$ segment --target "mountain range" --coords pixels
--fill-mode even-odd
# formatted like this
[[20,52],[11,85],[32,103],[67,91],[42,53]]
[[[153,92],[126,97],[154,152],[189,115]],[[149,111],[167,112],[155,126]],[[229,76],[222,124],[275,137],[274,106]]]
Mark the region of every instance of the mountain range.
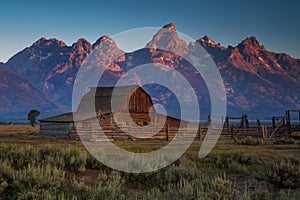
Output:
[[[93,51],[99,55],[97,62],[105,64],[111,63],[106,71],[102,81],[108,85],[115,83],[128,70],[145,63],[159,63],[176,69],[181,73],[187,76],[194,73],[194,69],[183,59],[176,54],[184,55],[197,50],[197,44],[201,45],[210,55],[220,71],[225,86],[227,98],[227,112],[229,116],[243,113],[264,118],[283,114],[286,109],[300,109],[300,59],[293,58],[287,54],[270,52],[253,37],[248,37],[236,46],[225,47],[206,36],[188,44],[179,38],[174,24],[167,24],[153,36],[152,40],[147,43],[145,48],[129,53],[125,52],[118,48],[116,43],[109,36],[102,36],[93,44],[82,38],[70,46],[59,40],[53,38],[49,39],[41,38],[31,45],[13,56],[5,63],[0,63],[0,92],[1,96],[0,117],[8,116],[17,113],[24,113],[32,109],[40,109],[46,115],[67,111],[71,109],[73,85],[78,71],[85,60]],[[201,77],[193,75],[190,79],[202,92],[199,96],[201,103],[200,107],[209,107],[210,101],[204,81]],[[157,47],[167,35],[169,39],[164,45],[165,50],[157,49]],[[112,60],[113,56],[123,54],[118,59]]]
[[0,99],[1,103],[0,110],[0,118],[8,120],[21,119],[26,118],[28,112],[32,109],[38,109],[43,113],[42,116],[52,115],[60,112],[64,110],[64,108],[55,103],[52,99],[43,92],[33,84],[25,78],[22,77],[8,68],[1,64],[0,65]]

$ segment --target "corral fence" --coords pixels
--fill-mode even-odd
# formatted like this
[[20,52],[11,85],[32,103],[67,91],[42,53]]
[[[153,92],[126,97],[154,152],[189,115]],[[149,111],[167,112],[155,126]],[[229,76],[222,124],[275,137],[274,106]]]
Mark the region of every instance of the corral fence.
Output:
[[[70,127],[69,136],[70,139],[80,139],[94,141],[119,140],[156,139],[168,140],[179,139],[183,139],[191,137],[201,141],[203,140],[209,130],[210,134],[219,134],[221,131],[221,136],[230,139],[240,139],[251,136],[252,137],[261,138],[265,140],[278,137],[285,137],[289,138],[293,136],[298,136],[295,134],[300,133],[300,111],[296,110],[288,110],[284,116],[280,117],[273,117],[272,120],[267,122],[258,120],[248,120],[248,116],[246,114],[236,117],[228,117],[224,118],[218,123],[223,124],[223,128],[216,128],[210,126],[211,122],[210,118],[204,122],[203,121],[196,125],[188,125],[184,128],[179,128],[173,125],[166,123],[162,128],[156,127],[156,124],[152,124],[151,128],[148,126],[132,126],[124,124],[123,126],[119,127],[116,123],[111,120],[107,120],[107,122],[102,122],[101,132],[100,129],[98,120],[84,124],[77,124],[76,127]],[[299,113],[299,120],[297,125],[293,125],[290,117],[292,112],[296,112]],[[276,119],[280,119],[281,120],[276,122]]]
[[[202,141],[206,135],[208,131],[208,125],[191,126],[189,127],[179,129],[175,127],[170,127],[168,124],[162,128],[161,128],[159,132],[155,131],[142,127],[139,128],[127,126],[119,127],[113,127],[109,129],[103,129],[99,132],[99,126],[95,127],[91,126],[85,126],[73,128],[70,133],[69,138],[78,140],[79,139],[95,141],[118,140],[126,140],[149,139],[158,139],[165,140],[182,139],[192,137],[196,140]],[[239,139],[250,136],[253,137],[267,139],[272,135],[275,129],[271,126],[247,127],[239,127],[232,124],[228,127],[230,128],[224,127],[222,129],[214,128],[210,128],[210,133],[212,134],[221,132],[221,137],[229,139]],[[284,136],[288,136],[287,134]]]

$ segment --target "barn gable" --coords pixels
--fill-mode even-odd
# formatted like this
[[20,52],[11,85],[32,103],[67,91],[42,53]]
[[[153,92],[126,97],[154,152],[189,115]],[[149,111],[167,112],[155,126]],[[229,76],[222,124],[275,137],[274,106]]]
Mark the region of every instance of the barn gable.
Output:
[[[150,96],[140,87],[136,85],[132,86],[108,87],[93,87],[82,99],[78,107],[77,112],[80,113],[84,113],[97,112],[101,111],[103,113],[122,112],[139,113],[144,113],[155,112],[153,107],[153,103]],[[112,99],[112,96],[114,97],[113,101],[117,107],[113,112],[111,103]],[[91,107],[95,101],[95,108]]]

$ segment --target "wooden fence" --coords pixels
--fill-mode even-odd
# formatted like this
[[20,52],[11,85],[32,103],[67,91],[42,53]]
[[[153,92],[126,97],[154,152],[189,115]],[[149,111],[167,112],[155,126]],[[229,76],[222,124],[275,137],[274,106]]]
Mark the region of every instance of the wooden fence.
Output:
[[[178,129],[167,125],[162,128],[158,131],[153,131],[153,129],[148,129],[142,126],[140,127],[131,127],[129,126],[106,128],[100,131],[99,126],[95,124],[96,125],[82,126],[77,126],[76,129],[72,128],[69,135],[69,139],[80,139],[94,141],[121,140],[125,140],[130,139],[130,140],[143,139],[152,139],[173,140],[176,136],[176,139],[182,139],[192,137],[198,140],[202,141],[208,131],[208,127],[204,125],[197,127],[197,126]],[[250,136],[259,138],[268,139],[274,134],[274,128],[270,126],[252,127],[247,127],[240,128],[232,125],[228,128],[218,129],[210,128],[210,133],[212,134],[221,132],[221,136],[226,137],[229,139],[235,139],[233,138],[241,139],[245,137]]]

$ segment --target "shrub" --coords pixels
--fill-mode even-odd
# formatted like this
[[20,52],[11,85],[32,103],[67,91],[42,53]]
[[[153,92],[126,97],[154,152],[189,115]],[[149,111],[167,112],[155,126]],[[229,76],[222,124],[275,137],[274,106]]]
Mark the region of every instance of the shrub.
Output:
[[76,197],[76,199],[96,199],[96,188],[88,185],[83,182],[81,182],[75,179],[75,176],[71,182],[71,185],[73,192],[74,197]]
[[165,186],[164,190],[155,187],[150,190],[147,195],[147,199],[206,199],[242,199],[243,195],[232,181],[226,178],[226,176],[216,176],[211,179],[206,174],[200,175],[202,176],[190,181],[184,178],[180,179],[180,181],[176,183],[171,183]]
[[64,168],[65,164],[64,156],[65,152],[65,150],[63,147],[55,145],[51,145],[53,146],[46,146],[40,147],[36,150],[39,152],[39,156],[40,156],[39,162],[45,164],[49,164],[58,168]]
[[14,145],[10,145],[8,146],[3,146],[0,150],[1,155],[1,159],[6,160],[8,160],[12,167],[16,169],[20,169],[30,163],[37,163],[37,159],[38,160],[36,152],[32,151],[32,147],[30,146],[24,146],[22,147]]
[[283,144],[295,144],[296,143],[294,139],[278,139],[272,143],[275,144],[280,145]]
[[261,143],[259,139],[251,137],[247,137],[243,139],[242,138],[241,144],[244,145],[259,145]]
[[226,177],[225,173],[223,176],[218,176],[214,177],[210,185],[210,197],[213,199],[238,199],[238,198],[240,195],[238,190],[236,187],[235,183],[234,183]]
[[55,166],[58,168],[63,168],[65,165],[64,155],[65,153],[65,149],[59,146],[51,146],[35,147],[29,146],[5,145],[1,147],[0,148],[1,159],[9,161],[9,162],[13,168],[17,170],[21,169],[30,164],[31,165],[36,165],[43,164],[45,165],[50,164],[51,166]]
[[88,153],[86,159],[86,168],[89,169],[103,170],[107,170],[110,171],[110,168],[103,164],[99,161],[92,155]]
[[188,159],[182,159],[177,166],[175,163],[168,167],[164,170],[158,171],[155,178],[156,180],[156,185],[160,185],[160,188],[164,188],[167,185],[172,183],[175,184],[180,183],[181,179],[185,179],[189,181],[190,181],[200,176],[201,171],[199,170],[198,169],[197,165],[192,161]]
[[270,193],[271,195],[271,193],[268,188],[266,184],[258,184],[253,187],[253,190],[249,191],[250,199],[260,200],[264,200],[271,199]]
[[85,171],[86,159],[86,153],[85,151],[81,151],[73,148],[67,148],[64,153],[65,168],[66,168],[71,171],[76,172],[74,173]]
[[166,185],[164,190],[161,190],[155,187],[150,190],[147,195],[147,199],[199,199],[196,197],[201,195],[198,195],[198,190],[194,183],[189,181],[185,179],[181,179],[179,182],[167,185]]
[[13,181],[13,170],[7,161],[0,160],[1,165],[0,166],[0,194],[5,194],[7,189],[8,189],[9,183]]
[[63,199],[67,199],[64,194],[63,192],[58,192],[57,190],[54,194],[52,191],[41,189],[39,189],[35,191],[26,191],[18,195],[18,199],[45,199],[50,200]]
[[288,191],[284,190],[280,190],[276,196],[278,200],[299,200],[300,198],[300,196],[299,192],[295,191],[287,190]]
[[269,168],[266,173],[267,182],[268,181],[278,188],[295,188],[300,187],[300,167],[299,169],[300,164],[300,160],[296,158],[283,158],[285,159],[274,161],[276,162],[271,163]]
[[73,178],[72,183],[71,181],[72,188],[74,191],[74,196],[79,199],[126,199],[126,191],[122,189],[123,187],[124,182],[122,178],[118,172],[113,172],[108,175],[100,172],[95,185],[88,185]]
[[254,165],[252,164],[258,163],[258,160],[251,154],[247,154],[241,151],[230,151],[221,153],[215,154],[213,154],[209,156],[205,159],[205,162],[209,162],[208,163],[213,165],[217,168],[222,169],[229,169],[227,170],[233,173],[238,173],[245,176],[245,175],[249,174],[249,166]]
[[1,182],[6,184],[2,184],[2,197],[13,199],[17,197],[23,199],[41,199],[45,198],[50,195],[62,193],[62,185],[65,180],[65,173],[58,169],[49,165],[45,166],[35,166],[29,165],[22,169],[16,171],[7,164],[1,165],[0,179],[2,179]]

